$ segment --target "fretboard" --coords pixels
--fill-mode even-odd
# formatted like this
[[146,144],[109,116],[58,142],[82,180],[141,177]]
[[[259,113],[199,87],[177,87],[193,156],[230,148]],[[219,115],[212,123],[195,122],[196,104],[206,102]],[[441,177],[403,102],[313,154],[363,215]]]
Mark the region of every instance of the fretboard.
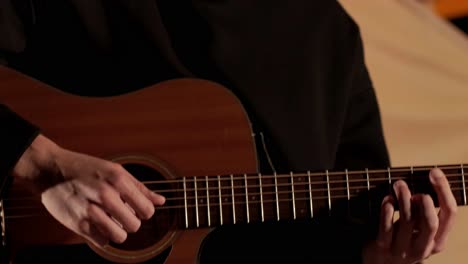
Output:
[[[249,223],[273,221],[285,221],[311,219],[320,215],[377,213],[384,196],[392,193],[392,184],[399,179],[405,180],[413,193],[420,192],[431,194],[437,206],[437,200],[429,182],[429,170],[434,167],[402,167],[377,170],[366,169],[358,171],[331,171],[279,174],[267,175],[255,174],[185,177],[176,181],[171,185],[176,187],[170,191],[165,207],[177,211],[180,228],[213,227],[228,224]],[[458,205],[467,205],[467,201],[465,176],[466,164],[439,166],[447,176]]]

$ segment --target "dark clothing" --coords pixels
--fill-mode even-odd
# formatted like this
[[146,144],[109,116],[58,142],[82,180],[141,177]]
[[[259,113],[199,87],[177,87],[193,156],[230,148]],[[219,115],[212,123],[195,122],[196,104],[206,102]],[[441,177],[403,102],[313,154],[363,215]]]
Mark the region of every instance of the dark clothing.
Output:
[[[72,93],[100,96],[129,92],[164,80],[182,77],[195,77],[213,80],[232,90],[241,100],[249,113],[256,133],[264,136],[265,146],[258,144],[262,172],[267,173],[273,169],[265,158],[265,150],[269,153],[276,172],[335,169],[357,169],[389,166],[389,159],[383,135],[377,101],[364,61],[363,49],[358,27],[338,2],[329,0],[301,1],[187,1],[123,0],[117,1],[37,0],[30,1],[7,1],[0,9],[5,21],[0,26],[0,56],[6,65],[62,90]],[[273,243],[283,236],[295,240],[301,235],[329,237],[317,244],[320,239],[311,239],[310,245],[295,248],[299,255],[311,257],[326,263],[354,258],[360,254],[363,239],[338,233],[346,229],[332,221],[320,225],[321,232],[312,231],[315,222],[306,228],[272,226],[237,228],[219,228],[214,236],[207,240],[224,248],[208,247],[207,252],[214,256],[242,254],[234,249],[245,250],[247,256],[263,251],[251,248],[264,242],[264,253],[268,253],[270,258],[278,260],[282,243]],[[5,177],[38,131],[4,108],[0,108],[1,127],[0,134],[0,175]],[[343,238],[335,249],[339,253],[323,250],[328,246],[332,247],[337,238]],[[226,239],[227,235],[248,240],[243,244]],[[334,230],[335,236],[323,230]],[[322,258],[314,255],[327,254]]]

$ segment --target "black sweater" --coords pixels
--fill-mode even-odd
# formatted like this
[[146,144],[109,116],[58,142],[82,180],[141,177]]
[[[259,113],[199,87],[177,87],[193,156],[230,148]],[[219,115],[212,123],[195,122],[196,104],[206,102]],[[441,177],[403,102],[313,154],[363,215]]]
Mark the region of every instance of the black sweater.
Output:
[[[262,132],[275,169],[279,172],[333,169],[385,168],[390,165],[382,129],[378,105],[372,84],[366,68],[359,28],[338,2],[330,0],[272,1],[139,1],[123,0],[119,1],[38,0],[34,1],[11,1],[0,7],[5,22],[0,25],[0,59],[5,65],[67,92],[87,95],[102,96],[127,92],[164,80],[186,76],[204,78],[216,81],[231,89],[241,100],[248,111],[257,133]],[[3,187],[14,164],[40,130],[5,107],[0,107],[0,181]],[[263,172],[272,171],[260,149],[259,153]],[[269,244],[269,255],[274,252]]]

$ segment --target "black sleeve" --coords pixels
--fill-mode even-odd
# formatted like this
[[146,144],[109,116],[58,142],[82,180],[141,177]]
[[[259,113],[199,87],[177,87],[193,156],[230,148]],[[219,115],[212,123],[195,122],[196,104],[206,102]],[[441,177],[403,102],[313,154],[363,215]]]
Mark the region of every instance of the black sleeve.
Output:
[[[355,72],[352,78],[352,90],[346,111],[346,115],[336,155],[335,167],[339,170],[349,169],[350,170],[379,169],[384,169],[391,166],[390,158],[385,138],[379,105],[377,95],[366,65],[363,46],[359,28],[354,24],[358,33],[357,36],[354,67]],[[349,242],[355,249],[357,254],[368,241],[375,239],[378,229],[381,202],[384,196],[388,194],[388,185],[383,186],[378,186],[369,193],[364,192],[360,195],[352,199],[351,204],[348,204],[353,212],[351,220],[353,227],[352,231],[353,237]]]
[[10,175],[11,171],[21,156],[39,133],[39,128],[32,124],[15,113],[5,105],[0,104],[0,180],[0,197],[2,197],[5,191],[7,185],[11,182]]
[[375,92],[366,73],[366,69],[362,68],[361,78],[365,78],[359,84],[367,88],[358,92],[353,95],[347,110],[347,115],[336,157],[336,165],[337,169],[362,169],[367,168],[384,169],[391,165],[382,127],[379,107]]
[[345,113],[345,118],[336,156],[335,165],[337,169],[342,169],[385,168],[390,165],[390,160],[383,132],[379,107],[374,87],[365,62],[365,54],[360,29],[354,20],[344,11],[350,22],[353,44],[353,61],[350,66],[353,72],[351,79],[351,90]]

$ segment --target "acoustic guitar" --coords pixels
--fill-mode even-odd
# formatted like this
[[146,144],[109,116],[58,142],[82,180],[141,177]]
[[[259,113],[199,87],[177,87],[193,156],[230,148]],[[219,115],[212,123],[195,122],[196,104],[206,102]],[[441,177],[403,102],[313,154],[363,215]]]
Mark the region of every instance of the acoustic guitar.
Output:
[[[419,178],[427,178],[427,173],[433,166],[383,168],[378,170],[363,169],[358,171],[307,171],[282,174],[261,175],[258,170],[254,137],[249,119],[240,101],[226,88],[210,81],[195,79],[177,79],[164,82],[131,93],[107,97],[84,97],[65,93],[5,67],[0,67],[0,101],[24,118],[40,127],[43,133],[60,145],[73,150],[118,162],[152,190],[167,197],[165,205],[158,208],[154,218],[143,222],[139,231],[129,235],[124,243],[101,248],[88,244],[94,251],[107,260],[120,263],[138,263],[152,258],[170,249],[165,263],[195,263],[203,240],[213,228],[224,225],[311,219],[322,213],[333,213],[342,201],[349,202],[362,194],[383,186],[382,196],[387,193],[392,183],[398,179],[406,179],[412,188],[417,190]],[[16,252],[24,247],[38,245],[87,243],[51,217],[41,204],[40,197],[33,196],[21,184],[14,182],[6,197],[0,203],[2,233],[13,262]],[[465,177],[466,164],[440,166],[448,177],[459,205],[467,205]],[[372,202],[368,200],[363,207]]]

